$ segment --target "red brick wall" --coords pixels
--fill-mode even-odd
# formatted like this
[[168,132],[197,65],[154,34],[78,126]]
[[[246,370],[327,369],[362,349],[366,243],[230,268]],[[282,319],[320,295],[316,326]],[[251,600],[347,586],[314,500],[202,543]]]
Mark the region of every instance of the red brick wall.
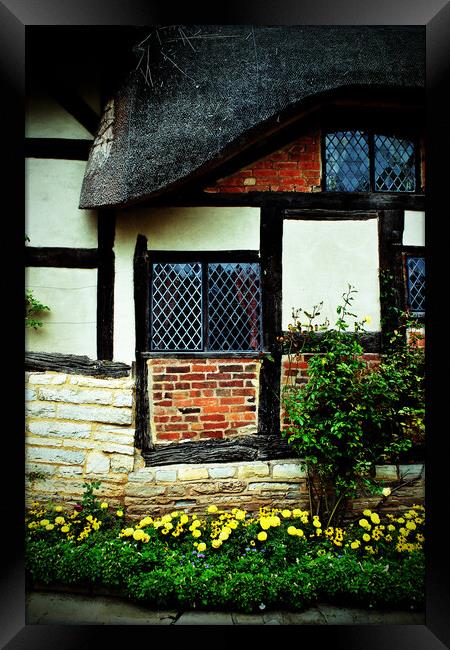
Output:
[[260,362],[256,359],[239,359],[153,359],[148,361],[150,409],[152,437],[156,441],[177,441],[191,439],[222,438],[245,433],[256,433],[258,402]]
[[233,175],[218,180],[216,184],[203,190],[210,193],[219,192],[231,193],[261,191],[279,191],[310,192],[320,190],[321,177],[320,132],[315,131],[307,135],[300,137],[294,142],[249,165]]
[[[311,353],[290,357],[286,355],[282,357],[281,380],[281,390],[288,387],[292,387],[297,388],[308,382],[308,361],[312,354]],[[377,365],[380,361],[380,355],[375,353],[366,353],[362,356],[369,368]],[[281,405],[280,415],[281,423],[281,427],[284,428],[288,425],[283,425],[283,410]]]

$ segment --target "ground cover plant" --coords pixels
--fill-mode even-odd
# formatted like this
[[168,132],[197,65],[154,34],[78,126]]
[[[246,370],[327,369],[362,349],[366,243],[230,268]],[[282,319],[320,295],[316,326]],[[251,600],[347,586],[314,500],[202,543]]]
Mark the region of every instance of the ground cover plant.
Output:
[[248,512],[240,508],[222,509],[213,504],[203,513],[193,514],[179,511],[130,519],[123,510],[96,498],[94,492],[98,484],[86,484],[83,502],[74,506],[35,502],[26,514],[26,571],[31,584],[81,586],[89,589],[102,587],[147,606],[228,610],[248,612],[270,609],[300,610],[319,601],[368,607],[422,608],[424,603],[424,536],[425,514],[423,506],[417,504],[399,514],[382,514],[366,509],[353,521],[344,527],[328,527],[318,516],[297,508],[287,509],[262,508],[257,512]]

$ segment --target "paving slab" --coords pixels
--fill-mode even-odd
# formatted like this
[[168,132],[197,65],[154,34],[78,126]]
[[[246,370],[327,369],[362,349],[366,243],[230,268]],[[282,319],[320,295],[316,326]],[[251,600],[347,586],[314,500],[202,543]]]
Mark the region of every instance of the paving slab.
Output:
[[34,591],[26,594],[26,624],[31,625],[47,625],[51,624],[68,625],[195,625],[203,626],[216,625],[365,625],[396,625],[400,624],[413,625],[425,625],[425,612],[387,610],[383,611],[378,610],[335,606],[321,603],[300,612],[272,611],[250,614],[235,612],[156,610],[118,598],[97,595],[93,596],[54,592]]

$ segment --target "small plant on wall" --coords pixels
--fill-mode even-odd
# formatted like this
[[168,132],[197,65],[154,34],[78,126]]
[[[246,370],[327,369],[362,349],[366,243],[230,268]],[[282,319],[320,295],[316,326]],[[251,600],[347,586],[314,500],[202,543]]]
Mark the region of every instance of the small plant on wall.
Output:
[[[32,291],[28,289],[29,290],[25,290],[25,327],[36,329],[42,327],[43,323],[38,317],[38,315],[45,311],[51,311],[48,306],[41,303],[39,299],[35,297]],[[30,241],[29,237],[25,234],[25,243]]]
[[[350,284],[337,309],[338,317],[334,328],[325,329],[320,337],[312,325],[310,316],[320,316],[319,308],[315,308],[312,315],[305,312],[308,319],[307,326],[299,326],[299,317],[282,341],[291,358],[305,350],[318,352],[311,355],[308,364],[308,381],[301,387],[286,385],[282,393],[286,427],[283,432],[297,454],[307,462],[310,490],[311,508],[325,519],[328,525],[343,514],[347,499],[355,496],[361,487],[369,491],[377,491],[373,477],[375,464],[389,461],[394,462],[413,445],[413,430],[420,430],[424,412],[424,371],[423,350],[407,344],[403,331],[392,333],[390,350],[375,367],[369,367],[364,358],[360,337],[368,318],[359,321],[351,310],[356,291]],[[347,321],[353,317],[353,332]]]

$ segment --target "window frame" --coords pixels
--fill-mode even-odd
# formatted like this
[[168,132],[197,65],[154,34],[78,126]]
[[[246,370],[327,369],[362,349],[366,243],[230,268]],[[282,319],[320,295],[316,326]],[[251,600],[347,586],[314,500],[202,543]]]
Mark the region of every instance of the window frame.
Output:
[[426,294],[426,258],[425,247],[419,246],[407,246],[402,248],[402,268],[404,291],[404,301],[405,309],[412,318],[420,323],[425,323],[426,315],[426,307],[423,315],[416,315],[411,309],[409,302],[409,294],[408,277],[407,260],[411,257],[417,257],[425,259],[425,296]]
[[[264,352],[263,289],[262,262],[259,250],[201,251],[148,250],[148,321],[147,350],[152,356],[165,355],[207,355],[213,357],[227,355],[231,356],[238,355],[258,355]],[[213,263],[258,263],[260,271],[260,333],[260,347],[255,350],[210,350],[206,348],[208,329],[208,265]],[[202,270],[202,348],[197,350],[152,350],[153,322],[151,311],[153,292],[152,273],[153,265],[158,263],[178,264],[191,263],[200,263]]]
[[[342,132],[354,132],[358,131],[368,135],[369,153],[369,187],[368,192],[379,194],[403,194],[408,195],[415,194],[421,191],[420,138],[418,134],[398,129],[394,129],[370,127],[369,128],[362,125],[342,126],[333,126],[328,127],[323,130],[321,140],[322,176],[321,188],[323,192],[340,194],[334,190],[327,189],[327,169],[326,146],[326,136],[333,133]],[[414,168],[415,188],[411,191],[404,191],[400,192],[395,190],[385,191],[376,190],[375,175],[375,135],[380,135],[402,139],[407,139],[413,144],[414,150]],[[348,194],[358,194],[358,192],[349,191]]]

